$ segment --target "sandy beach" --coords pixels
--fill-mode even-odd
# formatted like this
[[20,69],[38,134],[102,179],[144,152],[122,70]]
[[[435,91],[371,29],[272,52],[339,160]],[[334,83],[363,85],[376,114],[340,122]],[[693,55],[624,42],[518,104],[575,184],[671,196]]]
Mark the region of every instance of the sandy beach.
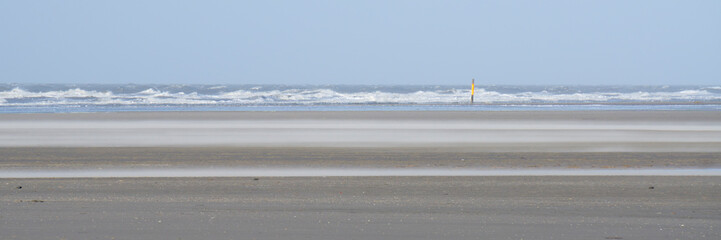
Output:
[[[479,239],[719,239],[721,218],[721,176],[484,176],[448,177],[434,176],[334,177],[247,177],[157,178],[150,176],[137,178],[0,178],[0,236],[4,239],[152,238],[157,239],[237,238],[250,239],[338,239]],[[242,168],[327,169],[557,169],[572,170],[603,169],[719,169],[721,162],[721,111],[628,111],[526,112],[157,112],[45,114],[0,114],[0,171],[85,169]]]
[[721,0],[684,1],[200,1],[5,1],[0,1],[0,240],[165,239],[454,240],[458,239],[561,240],[721,240]]
[[0,114],[0,147],[190,147],[194,146],[261,147],[352,147],[390,148],[403,147],[457,149],[482,152],[718,152],[721,147],[721,111],[654,111],[636,112],[630,111],[480,112],[160,112],[45,114]]
[[148,239],[239,239],[471,239],[718,239],[721,212],[717,206],[721,197],[720,177],[458,177],[300,178],[262,178],[164,178],[23,180],[3,179],[0,192],[1,215],[0,224],[3,239]]

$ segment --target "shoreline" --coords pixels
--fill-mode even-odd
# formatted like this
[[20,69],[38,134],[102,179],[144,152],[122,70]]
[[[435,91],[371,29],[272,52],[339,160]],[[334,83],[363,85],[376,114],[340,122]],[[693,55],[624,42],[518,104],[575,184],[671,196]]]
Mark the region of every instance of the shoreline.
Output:
[[74,120],[270,120],[285,119],[289,120],[316,119],[346,120],[353,119],[367,120],[371,119],[396,120],[452,120],[482,118],[486,120],[522,120],[530,118],[536,120],[588,120],[611,121],[635,121],[650,120],[657,121],[661,120],[674,122],[681,121],[696,121],[700,122],[709,121],[721,122],[721,111],[670,110],[637,111],[615,110],[587,110],[577,111],[539,110],[537,111],[161,111],[115,112],[80,112],[58,113],[12,113],[0,114],[0,122],[7,121]]

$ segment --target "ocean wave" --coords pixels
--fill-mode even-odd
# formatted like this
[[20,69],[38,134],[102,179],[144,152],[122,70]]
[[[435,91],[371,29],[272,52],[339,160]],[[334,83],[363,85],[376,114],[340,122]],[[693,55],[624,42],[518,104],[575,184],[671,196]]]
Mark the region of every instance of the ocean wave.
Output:
[[[470,90],[458,87],[429,86],[387,86],[305,86],[301,87],[283,86],[256,86],[238,87],[221,85],[207,86],[165,85],[143,88],[135,85],[110,87],[102,85],[80,87],[66,86],[56,86],[50,90],[43,90],[51,87],[17,86],[0,92],[0,106],[46,106],[79,105],[312,105],[345,104],[458,104],[470,102]],[[671,88],[667,86],[658,86],[630,88],[616,87],[582,87],[552,86],[540,88],[536,86],[522,87],[524,86],[502,87],[489,86],[476,88],[475,102],[493,104],[526,104],[543,103],[558,104],[581,103],[607,103],[630,102],[635,103],[658,102],[694,102],[721,101],[721,87],[699,87]],[[26,90],[35,88],[40,90]]]

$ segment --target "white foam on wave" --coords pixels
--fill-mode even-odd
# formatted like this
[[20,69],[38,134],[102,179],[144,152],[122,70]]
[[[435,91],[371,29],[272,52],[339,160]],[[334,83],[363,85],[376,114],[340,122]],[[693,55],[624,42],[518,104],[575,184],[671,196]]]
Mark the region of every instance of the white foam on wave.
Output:
[[615,101],[630,101],[651,102],[668,101],[691,100],[717,100],[721,99],[721,95],[711,93],[705,90],[685,90],[677,92],[637,92],[627,93],[605,92],[580,93],[566,94],[556,94],[545,91],[537,92],[527,92],[511,94],[505,94],[481,89],[477,96],[478,101],[491,103],[500,102],[517,102],[521,103],[546,102],[550,103],[569,102],[597,102],[601,103]]
[[91,90],[85,90],[77,88],[61,91],[32,92],[28,91],[18,88],[13,88],[12,90],[0,92],[0,98],[4,99],[17,98],[73,98],[71,97],[81,98],[98,97],[96,98],[112,97],[114,93],[110,92],[102,92]]
[[418,91],[410,93],[396,93],[376,91],[374,92],[363,92],[343,93],[328,89],[316,89],[308,90],[288,89],[290,90],[254,91],[241,90],[222,94],[220,98],[231,99],[231,103],[259,104],[268,103],[327,104],[352,104],[375,103],[388,103],[392,104],[401,103],[419,104],[430,103],[459,103],[467,100],[470,93],[467,91],[460,91],[449,93],[444,93],[424,91]]
[[[326,104],[455,104],[469,102],[470,89],[421,90],[410,92],[364,91],[352,92],[341,92],[326,88],[308,89],[291,88],[287,89],[262,90],[258,88],[208,94],[163,91],[151,88],[134,93],[117,93],[76,88],[58,91],[30,92],[17,87],[7,91],[0,92],[0,106],[37,106],[60,105],[175,105],[279,105],[298,104],[303,105]],[[627,92],[597,92],[553,93],[548,91],[504,93],[479,88],[475,96],[475,101],[481,103],[498,103],[517,104],[540,103],[596,103],[629,102],[698,101],[721,101],[721,93],[710,92],[714,87],[699,89],[689,89],[671,92],[651,92],[647,91]]]

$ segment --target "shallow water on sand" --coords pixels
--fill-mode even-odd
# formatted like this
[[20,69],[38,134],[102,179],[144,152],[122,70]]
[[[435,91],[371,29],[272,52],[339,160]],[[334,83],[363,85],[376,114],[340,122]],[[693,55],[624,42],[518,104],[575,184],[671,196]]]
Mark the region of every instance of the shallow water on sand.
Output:
[[114,169],[56,169],[10,170],[0,170],[0,178],[146,178],[169,177],[340,177],[411,176],[540,176],[721,176],[721,169],[717,168],[701,169],[696,168],[682,169],[471,169],[423,168],[228,168],[149,168],[127,169],[120,168]]

